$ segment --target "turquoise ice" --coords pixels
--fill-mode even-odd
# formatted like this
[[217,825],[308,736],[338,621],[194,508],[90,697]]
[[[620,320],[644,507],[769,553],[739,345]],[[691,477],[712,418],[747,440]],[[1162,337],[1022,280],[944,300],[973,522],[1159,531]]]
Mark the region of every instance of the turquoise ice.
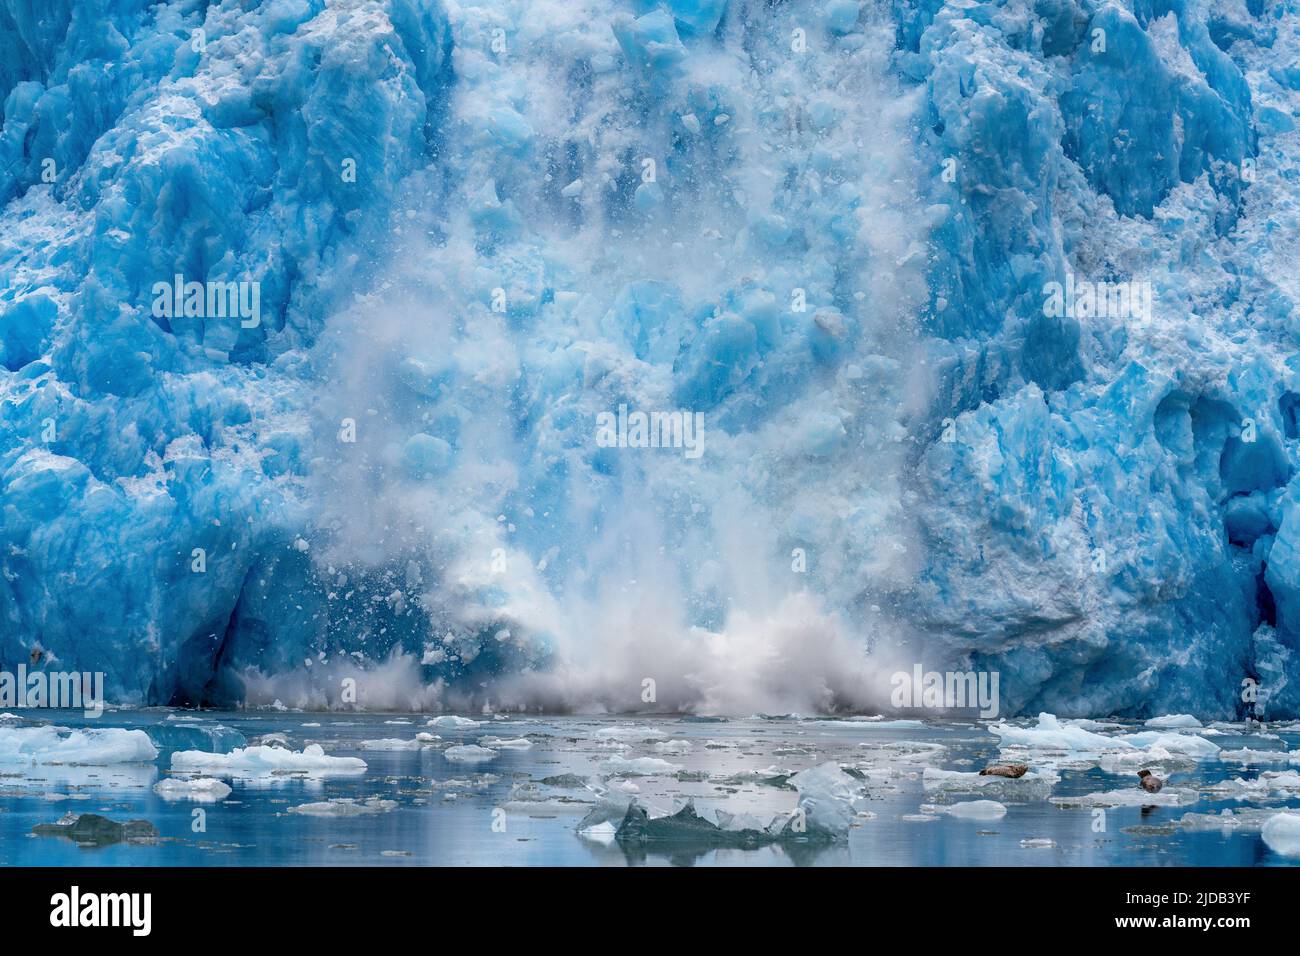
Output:
[[[1294,0],[1228,2],[604,0],[293,0],[152,4],[137,0],[0,1],[0,663],[106,671],[110,699],[123,703],[340,702],[348,678],[371,706],[420,706],[435,699],[636,709],[653,678],[659,707],[755,713],[880,707],[896,666],[998,670],[1003,713],[1246,716],[1251,686],[1268,717],[1300,715],[1300,539],[1297,209],[1300,18]],[[704,413],[705,453],[598,447],[594,420],[617,407]],[[1149,288],[1149,310],[1044,309],[1046,286]],[[257,322],[214,312],[207,296],[239,281],[259,284]],[[152,289],[175,278],[203,284],[204,300],[171,316],[154,314]]]

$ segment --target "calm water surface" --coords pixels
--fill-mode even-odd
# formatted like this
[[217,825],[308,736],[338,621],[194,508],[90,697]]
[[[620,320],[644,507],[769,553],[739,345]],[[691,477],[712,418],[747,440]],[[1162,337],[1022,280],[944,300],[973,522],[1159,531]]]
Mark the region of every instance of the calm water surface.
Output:
[[[1101,833],[1096,811],[1070,798],[1137,786],[1131,768],[1109,773],[1078,755],[1030,755],[1032,765],[1056,764],[1060,778],[1047,798],[1005,799],[1007,815],[994,821],[960,819],[942,812],[943,806],[982,796],[925,789],[925,767],[971,772],[998,758],[998,741],[982,724],[954,721],[880,722],[752,718],[710,722],[679,718],[477,717],[479,726],[457,729],[425,726],[429,716],[149,710],[111,712],[91,721],[79,713],[45,712],[25,724],[144,729],[161,751],[155,763],[100,767],[42,766],[0,761],[0,865],[556,865],[579,866],[672,865],[1026,865],[1285,865],[1291,862],[1267,849],[1258,833],[1260,811],[1300,806],[1296,797],[1242,803],[1206,790],[1223,781],[1290,769],[1284,758],[1256,763],[1211,759],[1170,770],[1167,788],[1190,792],[1189,806],[1143,808],[1137,805],[1106,809]],[[702,809],[756,814],[765,821],[794,807],[798,793],[779,785],[782,774],[835,760],[859,776],[866,791],[845,846],[643,853],[585,839],[574,828],[602,792],[625,801],[636,798],[655,811],[672,811],[688,796]],[[282,734],[291,750],[319,743],[328,755],[361,757],[368,767],[357,776],[222,776],[234,791],[216,803],[164,800],[153,791],[177,750],[227,751],[270,734]],[[66,839],[32,835],[34,825],[54,822],[68,812],[151,821],[161,835],[155,843],[81,847]],[[1300,732],[1287,729],[1260,735],[1235,724],[1206,737],[1228,750],[1281,751],[1300,748]],[[487,762],[462,763],[448,759],[443,750],[489,737],[528,740],[529,749],[501,749]],[[390,800],[397,807],[358,815],[321,817],[290,809],[339,798]],[[610,758],[645,758],[671,763],[654,776],[611,776]],[[1245,825],[1198,830],[1180,824],[1185,814],[1216,814],[1229,808]],[[417,749],[382,750],[367,741],[412,741],[420,731],[441,738]]]

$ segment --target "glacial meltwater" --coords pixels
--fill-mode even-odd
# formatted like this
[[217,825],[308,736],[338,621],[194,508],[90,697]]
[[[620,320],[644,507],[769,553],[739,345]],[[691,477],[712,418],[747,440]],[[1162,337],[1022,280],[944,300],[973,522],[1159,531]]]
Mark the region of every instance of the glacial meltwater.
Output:
[[[1006,721],[833,719],[773,716],[726,719],[661,716],[616,717],[183,711],[159,708],[108,712],[98,719],[67,711],[0,715],[0,865],[574,865],[1286,865],[1300,800],[1300,724],[1201,723],[1178,715],[1148,722],[1035,718]],[[643,809],[648,822],[634,839],[623,821],[628,805]],[[1018,779],[977,773],[985,767],[1020,764],[1028,768]],[[1145,768],[1164,782],[1158,793],[1144,792],[1137,776]],[[690,805],[690,825],[653,829]],[[158,835],[139,825],[120,834],[97,816],[117,824],[146,820]],[[819,832],[816,821],[848,821],[844,833]]]

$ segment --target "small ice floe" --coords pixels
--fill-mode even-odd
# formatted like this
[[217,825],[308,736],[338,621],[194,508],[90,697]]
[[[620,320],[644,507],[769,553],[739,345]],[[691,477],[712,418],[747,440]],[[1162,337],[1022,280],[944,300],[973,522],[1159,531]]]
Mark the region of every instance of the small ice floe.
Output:
[[320,745],[312,743],[299,752],[280,747],[256,746],[236,749],[226,754],[216,754],[197,751],[186,751],[173,754],[170,769],[181,772],[203,772],[223,776],[259,776],[276,774],[299,773],[315,776],[363,774],[366,769],[365,761],[355,757],[338,757],[325,754]]
[[979,800],[958,802],[948,805],[939,805],[923,804],[920,808],[923,812],[934,814],[946,814],[961,819],[977,821],[992,821],[999,820],[1007,814],[1007,806],[995,800]]
[[155,785],[153,789],[163,799],[171,801],[188,800],[199,802],[215,802],[226,798],[232,792],[230,787],[222,781],[212,778],[196,778],[192,779],[176,778],[166,778]]
[[1199,759],[1210,759],[1221,751],[1218,745],[1195,734],[1158,731],[1145,731],[1132,734],[1111,736],[1086,729],[1077,722],[1061,721],[1051,714],[1043,713],[1038,716],[1037,725],[1023,727],[1004,722],[990,726],[990,732],[999,737],[1001,747],[1016,747],[1041,751],[1099,753],[1157,748]]
[[1152,731],[1132,734],[1117,738],[1124,743],[1139,748],[1151,750],[1157,749],[1198,759],[1212,759],[1218,756],[1222,749],[1219,745],[1196,734],[1171,732],[1157,732]]
[[600,764],[600,771],[607,776],[653,776],[674,774],[683,769],[681,766],[658,758],[649,757],[627,758],[615,756],[607,759]]
[[887,743],[860,743],[861,757],[868,765],[880,768],[887,768],[904,773],[915,772],[925,765],[931,765],[946,757],[947,749],[944,745],[930,742],[906,741]]
[[616,838],[616,828],[613,822],[606,820],[576,831],[581,838],[607,846],[612,844]]
[[617,725],[598,729],[593,735],[597,740],[632,741],[645,741],[665,738],[670,736],[661,729],[654,727],[645,727],[633,725]]
[[411,719],[399,718],[383,721],[387,725],[408,725],[412,723]]
[[542,786],[570,790],[582,790],[589,789],[587,777],[571,773],[564,773],[543,778],[536,782]]
[[255,738],[251,743],[255,746],[262,746],[290,748],[290,743],[288,737],[283,733],[268,733]]
[[1242,810],[1223,809],[1217,814],[1186,813],[1177,821],[1184,829],[1197,832],[1220,831],[1225,833],[1234,832],[1258,832],[1269,819],[1277,814],[1277,810],[1270,810],[1250,808]]
[[1265,844],[1273,851],[1287,857],[1300,856],[1300,814],[1292,813],[1280,813],[1273,816],[1264,823],[1261,832]]
[[1133,788],[1080,795],[1050,797],[1049,802],[1061,807],[1112,807],[1135,806],[1165,806],[1169,807],[1184,806],[1197,802],[1200,798],[1200,793],[1186,789],[1165,789],[1158,793],[1150,793],[1138,787]]
[[1203,728],[1202,723],[1192,715],[1182,714],[1175,714],[1151,718],[1145,721],[1145,726],[1154,729]]
[[1104,771],[1115,774],[1127,774],[1142,769],[1160,770],[1166,774],[1193,769],[1198,765],[1194,758],[1181,754],[1175,754],[1161,746],[1154,746],[1145,749],[1121,751],[1100,755],[1096,764]]
[[489,773],[477,773],[466,777],[449,779],[440,781],[434,779],[430,784],[430,789],[434,791],[445,790],[482,790],[500,781],[500,776]]
[[1113,738],[1087,730],[1081,727],[1062,723],[1052,714],[1041,713],[1036,725],[1022,727],[1006,722],[990,725],[989,731],[999,738],[1001,747],[1015,746],[1036,750],[1069,751],[1097,751],[1114,748],[1115,744]]
[[951,771],[927,767],[922,773],[922,782],[926,792],[970,793],[1015,803],[1042,800],[1049,796],[1059,777],[1056,772],[1048,769],[1030,771],[1019,777],[1006,777],[973,772]]
[[1258,750],[1247,748],[1235,748],[1231,749],[1222,749],[1216,757],[1223,762],[1239,763],[1244,766],[1293,763],[1300,762],[1292,759],[1292,754],[1283,749],[1277,750]]
[[881,716],[870,717],[866,716],[856,716],[837,720],[827,719],[809,720],[804,723],[808,726],[823,728],[851,730],[924,730],[927,726],[923,721],[912,719],[892,719]]
[[397,808],[398,802],[391,800],[373,797],[360,800],[353,798],[336,798],[325,801],[308,803],[289,808],[287,812],[302,815],[326,817],[348,817],[388,812]]
[[843,836],[847,833],[854,811],[853,803],[860,790],[859,783],[841,769],[837,763],[829,761],[795,774],[790,779],[790,784],[800,793],[796,811],[806,818],[806,825],[825,834]]
[[1023,848],[1051,848],[1056,846],[1055,841],[1049,838],[1029,838],[1019,841],[1019,845]]
[[47,765],[104,766],[117,764],[151,762],[157,758],[159,752],[145,731],[116,728],[72,729],[52,725],[18,726],[7,724],[0,727],[0,765]]
[[452,715],[442,715],[427,721],[426,726],[448,729],[471,729],[480,726],[480,722],[468,718]]
[[764,769],[755,769],[743,770],[716,781],[722,784],[732,786],[747,784],[755,784],[785,789],[794,789],[789,780],[794,776],[794,772],[775,766],[771,766]]
[[491,736],[483,737],[482,744],[486,747],[511,750],[527,750],[532,748],[533,742],[525,738],[512,738],[508,739]]
[[795,775],[803,778],[797,805],[790,813],[779,814],[766,824],[750,814],[736,814],[720,809],[697,810],[692,798],[669,814],[631,802],[626,804],[606,800],[594,807],[575,828],[586,839],[647,847],[706,849],[711,848],[749,848],[786,843],[831,843],[845,840],[853,817],[852,802],[856,795],[856,782],[832,762]]
[[1206,793],[1217,799],[1230,799],[1243,802],[1269,802],[1283,800],[1300,795],[1300,772],[1293,770],[1285,771],[1262,771],[1256,779],[1229,778],[1201,788]]
[[682,739],[674,740],[662,741],[654,743],[654,750],[659,753],[670,755],[681,755],[689,753],[692,748],[689,741]]
[[415,739],[420,743],[425,744],[439,742],[442,738],[438,735],[421,731],[423,732],[418,732]]
[[358,742],[358,749],[378,751],[402,751],[419,750],[427,743],[418,739],[406,740],[397,738],[381,738],[383,739],[365,740]]
[[447,760],[457,762],[479,762],[491,760],[498,756],[498,751],[475,744],[451,746],[442,753]]

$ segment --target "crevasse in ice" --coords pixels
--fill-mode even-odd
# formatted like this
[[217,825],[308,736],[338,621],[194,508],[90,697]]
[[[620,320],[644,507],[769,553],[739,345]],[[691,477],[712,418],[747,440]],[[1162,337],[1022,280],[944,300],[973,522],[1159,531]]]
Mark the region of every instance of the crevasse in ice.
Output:
[[[1300,378],[1296,360],[1298,20],[1295,2],[591,0],[312,0],[152,4],[137,0],[0,0],[0,662],[107,671],[110,698],[126,703],[339,702],[342,680],[358,674],[361,703],[390,707],[460,697],[506,704],[642,706],[650,679],[658,708],[776,712],[879,705],[895,666],[999,670],[1003,712],[1242,715],[1241,681],[1256,680],[1268,715],[1300,714],[1295,657],[1300,631]],[[703,453],[601,447],[594,421],[619,407],[703,413]],[[1048,284],[1132,283],[1151,299],[1121,315],[1045,308]],[[257,316],[206,314],[157,291],[175,281],[255,286]]]

